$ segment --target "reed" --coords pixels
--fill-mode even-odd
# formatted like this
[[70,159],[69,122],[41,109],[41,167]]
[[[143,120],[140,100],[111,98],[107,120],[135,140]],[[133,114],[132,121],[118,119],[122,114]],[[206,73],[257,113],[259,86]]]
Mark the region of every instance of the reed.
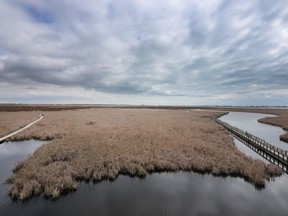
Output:
[[51,112],[44,112],[44,119],[38,124],[16,135],[13,139],[17,140],[33,138],[42,139],[49,137],[51,141],[37,149],[34,154],[17,165],[12,176],[6,180],[11,186],[9,194],[15,199],[24,200],[34,195],[42,195],[53,198],[57,198],[68,191],[77,189],[77,182],[84,180],[98,182],[104,179],[115,179],[120,174],[143,177],[149,173],[166,171],[191,170],[203,173],[210,173],[217,176],[236,176],[241,177],[258,187],[264,187],[267,180],[282,174],[279,168],[273,165],[267,165],[261,161],[247,157],[236,148],[231,137],[225,129],[211,118],[214,113],[202,112],[187,112],[167,110],[141,110],[107,109],[89,109],[85,110],[78,110]]
[[39,118],[39,116],[37,112],[0,112],[0,137],[6,136],[7,135],[25,126],[38,118]]
[[[259,122],[273,125],[282,127],[284,130],[288,131],[288,113],[282,113],[282,115],[277,117],[270,117],[264,118],[259,120]],[[286,133],[280,136],[280,140],[287,142],[288,142],[288,132],[286,132]]]

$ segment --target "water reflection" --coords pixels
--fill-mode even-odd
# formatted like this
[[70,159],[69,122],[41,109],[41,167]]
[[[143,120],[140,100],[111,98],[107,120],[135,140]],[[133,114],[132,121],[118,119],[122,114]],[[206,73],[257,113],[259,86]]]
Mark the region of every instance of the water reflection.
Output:
[[[156,173],[148,176],[144,179],[135,178],[131,178],[127,176],[120,176],[113,182],[105,181],[97,184],[89,183],[80,183],[79,189],[75,193],[71,193],[55,201],[47,200],[42,197],[33,198],[24,203],[14,202],[8,197],[5,184],[0,186],[1,193],[0,211],[0,215],[41,215],[45,216],[52,215],[108,215],[135,215],[139,216],[152,215],[188,215],[240,215],[286,215],[288,210],[286,202],[288,198],[288,190],[285,189],[288,183],[287,175],[277,178],[273,181],[268,183],[266,189],[259,191],[255,190],[254,186],[239,178],[224,178],[187,172],[178,172],[176,173]],[[11,174],[11,170],[19,160],[23,159],[43,143],[35,141],[28,141],[26,142],[5,144],[0,147],[0,169],[1,181]]]
[[29,154],[33,153],[35,150],[37,148],[43,144],[44,143],[40,141],[30,140],[25,140],[27,141],[15,142],[7,142],[0,145],[0,159],[7,157],[11,158],[12,156],[16,156],[21,160],[22,157],[23,159]]
[[229,112],[229,114],[222,117],[220,119],[225,122],[233,126],[237,127],[254,135],[266,141],[271,144],[284,150],[288,150],[288,144],[280,140],[279,136],[285,133],[285,131],[281,128],[266,124],[260,123],[257,120],[266,117],[272,117],[275,115],[261,114],[252,113],[234,112]]
[[288,197],[288,190],[283,190],[288,183],[287,176],[278,178],[273,182],[269,183],[266,189],[261,191],[255,190],[253,186],[241,179],[237,178],[216,178],[211,175],[202,175],[193,173],[179,172],[177,173],[158,173],[147,176],[144,180],[125,176],[121,176],[114,182],[104,182],[96,184],[91,184],[82,183],[78,191],[56,201],[52,201],[41,198],[34,198],[23,204],[15,203],[11,203],[7,206],[1,207],[0,214],[19,215],[19,213],[27,215],[115,215],[205,215],[270,215],[274,214],[279,215],[286,215],[288,208],[285,201]]
[[266,163],[269,163],[269,161],[268,161],[256,152],[254,151],[246,145],[244,144],[240,141],[234,137],[233,138],[234,142],[238,149],[242,152],[251,157],[255,159],[258,159]]
[[30,141],[14,142],[7,142],[0,145],[0,199],[0,209],[6,204],[11,202],[10,197],[7,195],[8,185],[4,184],[3,183],[7,177],[8,177],[12,174],[12,170],[15,165],[20,161],[25,159],[28,155],[34,152],[39,146],[43,145],[44,142],[32,140],[28,140]]
[[[257,120],[266,117],[274,115],[257,114],[253,113],[233,112],[229,112],[229,114],[222,117],[220,119],[225,122],[233,126],[235,126],[241,129],[259,137],[269,142],[273,145],[282,149],[287,150],[288,146],[284,141],[279,140],[279,136],[286,132],[282,128],[261,123]],[[242,140],[240,141],[233,136],[235,144],[239,150],[243,152],[247,155],[255,159],[259,159],[266,163],[272,163],[278,165],[283,171],[287,173],[288,169],[286,165],[275,159],[269,155],[250,144]]]

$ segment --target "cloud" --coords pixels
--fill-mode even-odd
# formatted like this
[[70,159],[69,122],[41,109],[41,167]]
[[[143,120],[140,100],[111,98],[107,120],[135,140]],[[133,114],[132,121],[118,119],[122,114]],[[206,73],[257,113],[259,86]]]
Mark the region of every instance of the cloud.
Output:
[[[272,103],[258,92],[265,91],[267,95],[285,91],[288,85],[288,51],[288,6],[285,0],[270,1],[266,0],[240,1],[221,0],[197,1],[189,0],[148,1],[141,0],[97,1],[87,0],[83,1],[53,0],[49,1],[39,0],[2,0],[0,4],[0,85],[0,99],[7,100],[12,87],[18,85],[33,96],[27,89],[36,85],[40,86],[38,94],[45,96],[47,87],[53,86],[63,93],[63,97],[67,96],[64,89],[75,88],[82,92],[94,92],[99,99],[101,94],[109,95],[110,101],[117,101],[121,95],[134,103],[135,98],[156,98],[160,104],[175,100],[183,104],[197,102],[204,103],[250,103],[251,98],[263,99],[263,103]],[[278,101],[285,100],[287,105],[287,95],[280,93]],[[19,99],[23,96],[19,93]]]

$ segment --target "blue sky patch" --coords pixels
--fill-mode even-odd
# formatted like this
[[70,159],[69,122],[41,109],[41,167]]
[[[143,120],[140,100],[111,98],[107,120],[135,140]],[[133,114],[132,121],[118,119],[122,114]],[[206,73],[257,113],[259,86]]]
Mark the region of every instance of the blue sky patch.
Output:
[[30,5],[23,5],[23,8],[27,14],[28,13],[35,21],[42,23],[49,24],[54,22],[54,18],[52,13],[50,11],[46,10],[40,10],[34,6]]

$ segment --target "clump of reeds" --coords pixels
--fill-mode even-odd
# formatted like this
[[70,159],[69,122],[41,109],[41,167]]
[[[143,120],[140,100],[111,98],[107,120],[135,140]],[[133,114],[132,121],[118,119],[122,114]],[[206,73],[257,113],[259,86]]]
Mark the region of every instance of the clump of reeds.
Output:
[[[35,195],[42,194],[49,197],[56,198],[65,192],[77,189],[77,181],[92,181],[96,182],[106,179],[115,179],[120,174],[142,177],[152,172],[161,171],[193,170],[199,172],[223,176],[237,176],[242,177],[256,186],[264,186],[266,180],[281,174],[280,170],[276,167],[251,158],[246,156],[235,148],[232,139],[224,129],[210,118],[214,114],[201,112],[193,112],[137,110],[92,109],[88,110],[46,112],[41,127],[36,125],[28,131],[17,135],[18,139],[29,135],[41,138],[48,136],[55,139],[41,147],[30,157],[16,166],[13,175],[6,181],[11,184],[10,194],[13,198],[23,200]],[[86,122],[94,122],[92,126]]]
[[3,137],[15,131],[20,129],[38,118],[39,116],[37,112],[0,112],[0,137]]
[[[259,122],[273,125],[282,127],[284,130],[288,131],[288,110],[282,110],[284,111],[280,112],[280,116],[276,117],[268,117],[258,120]],[[288,142],[288,132],[280,136],[280,140],[287,142]]]

